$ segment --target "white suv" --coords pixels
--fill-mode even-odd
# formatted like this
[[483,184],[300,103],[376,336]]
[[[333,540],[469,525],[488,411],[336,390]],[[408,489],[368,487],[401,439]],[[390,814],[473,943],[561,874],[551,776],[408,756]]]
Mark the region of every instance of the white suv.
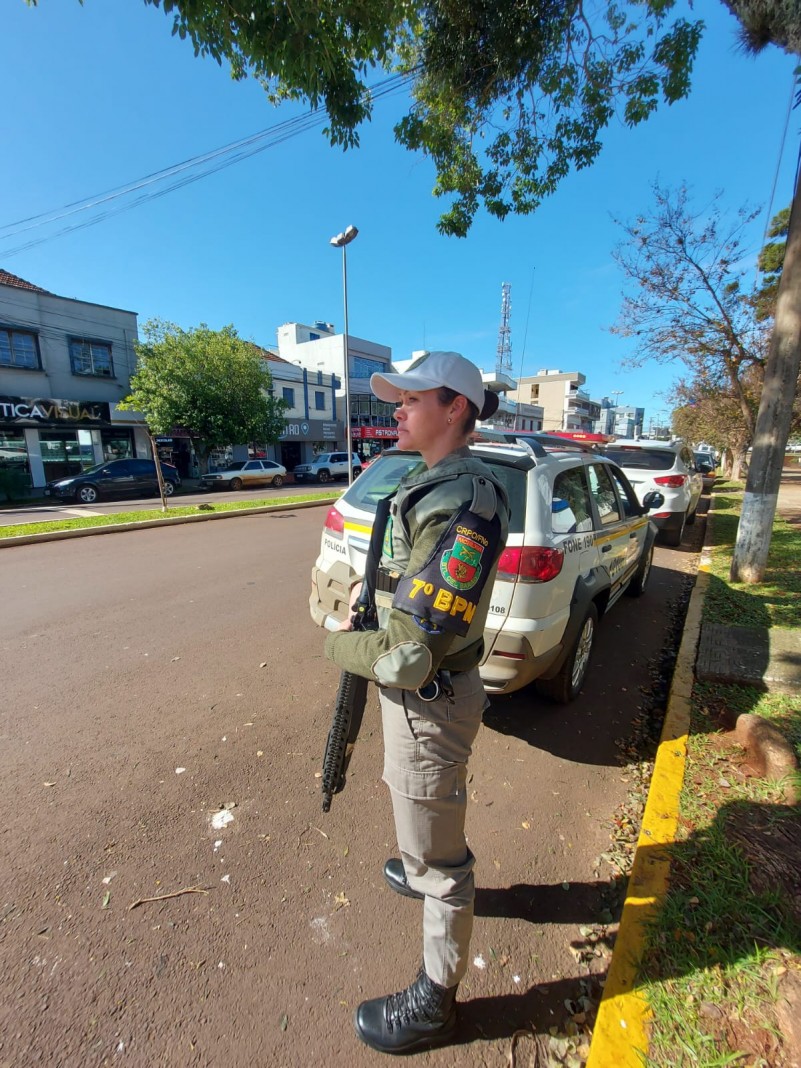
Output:
[[[587,674],[597,622],[625,590],[636,597],[644,592],[650,571],[656,530],[647,517],[648,508],[662,505],[662,494],[654,493],[641,505],[621,468],[590,448],[543,435],[499,435],[497,444],[481,443],[470,449],[488,463],[507,489],[511,508],[509,537],[499,563],[484,635],[485,647],[480,669],[486,690],[491,693],[510,693],[536,680],[541,693],[564,704],[580,692]],[[334,630],[348,609],[348,591],[363,572],[377,502],[395,489],[401,477],[422,462],[417,454],[391,448],[378,457],[328,512],[323,530],[320,553],[312,571],[311,616],[318,625]]]
[[691,526],[695,521],[698,504],[703,488],[703,477],[699,470],[692,450],[682,440],[662,441],[644,439],[619,439],[603,447],[603,453],[624,469],[640,500],[649,492],[655,490],[664,495],[664,504],[651,517],[655,523],[665,544],[672,546],[680,546],[686,524]]
[[[332,480],[348,479],[348,459],[347,452],[331,452],[318,455],[311,464],[298,464],[293,471],[293,475],[296,482],[314,481],[321,483],[326,483]],[[362,465],[359,457],[353,453],[352,458],[353,474],[354,478],[361,473]]]

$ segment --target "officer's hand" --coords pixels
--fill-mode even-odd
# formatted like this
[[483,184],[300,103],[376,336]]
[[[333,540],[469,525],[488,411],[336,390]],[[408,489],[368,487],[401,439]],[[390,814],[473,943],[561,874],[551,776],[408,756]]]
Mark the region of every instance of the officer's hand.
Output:
[[362,588],[362,582],[360,581],[352,587],[349,600],[349,608],[347,617],[338,625],[337,630],[342,631],[348,631],[352,630],[352,624],[353,618],[356,612],[356,607]]

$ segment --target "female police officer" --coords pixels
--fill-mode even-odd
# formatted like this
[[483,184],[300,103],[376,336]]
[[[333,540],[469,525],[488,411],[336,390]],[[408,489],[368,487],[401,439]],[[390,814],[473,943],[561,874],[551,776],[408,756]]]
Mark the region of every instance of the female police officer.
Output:
[[383,872],[393,891],[424,900],[423,963],[415,982],[399,993],[363,1002],[354,1015],[357,1035],[372,1048],[389,1053],[403,1053],[449,1042],[456,1031],[455,991],[467,967],[474,901],[473,857],[464,837],[467,762],[487,701],[477,667],[483,655],[483,634],[497,562],[508,533],[506,492],[487,466],[471,454],[466,445],[478,417],[486,418],[497,409],[497,395],[485,392],[479,370],[458,353],[434,352],[423,355],[402,374],[372,375],[371,388],[381,400],[397,402],[398,447],[420,451],[426,469],[403,478],[392,501],[376,583],[377,631],[350,631],[350,619],[326,640],[326,655],[343,669],[376,681],[380,688],[385,754],[383,777],[390,789],[401,859],[388,859]]

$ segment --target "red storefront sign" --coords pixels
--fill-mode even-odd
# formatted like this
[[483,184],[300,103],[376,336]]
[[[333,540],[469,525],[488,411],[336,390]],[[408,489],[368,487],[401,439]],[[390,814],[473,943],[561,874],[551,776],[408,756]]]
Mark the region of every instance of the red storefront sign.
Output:
[[398,434],[396,427],[369,427],[363,426],[358,428],[353,428],[353,436],[365,440],[388,439],[397,440]]

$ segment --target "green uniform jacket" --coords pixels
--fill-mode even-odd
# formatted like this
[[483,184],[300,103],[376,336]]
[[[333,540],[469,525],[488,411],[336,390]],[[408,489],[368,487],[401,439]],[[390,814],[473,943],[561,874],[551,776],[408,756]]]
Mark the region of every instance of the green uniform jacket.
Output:
[[326,638],[325,655],[347,671],[393,688],[416,689],[427,683],[441,666],[455,672],[474,668],[483,656],[483,634],[498,560],[508,535],[508,508],[505,490],[489,468],[465,447],[448,455],[426,472],[402,479],[393,499],[377,582],[376,600],[380,630],[372,631],[337,631]]

